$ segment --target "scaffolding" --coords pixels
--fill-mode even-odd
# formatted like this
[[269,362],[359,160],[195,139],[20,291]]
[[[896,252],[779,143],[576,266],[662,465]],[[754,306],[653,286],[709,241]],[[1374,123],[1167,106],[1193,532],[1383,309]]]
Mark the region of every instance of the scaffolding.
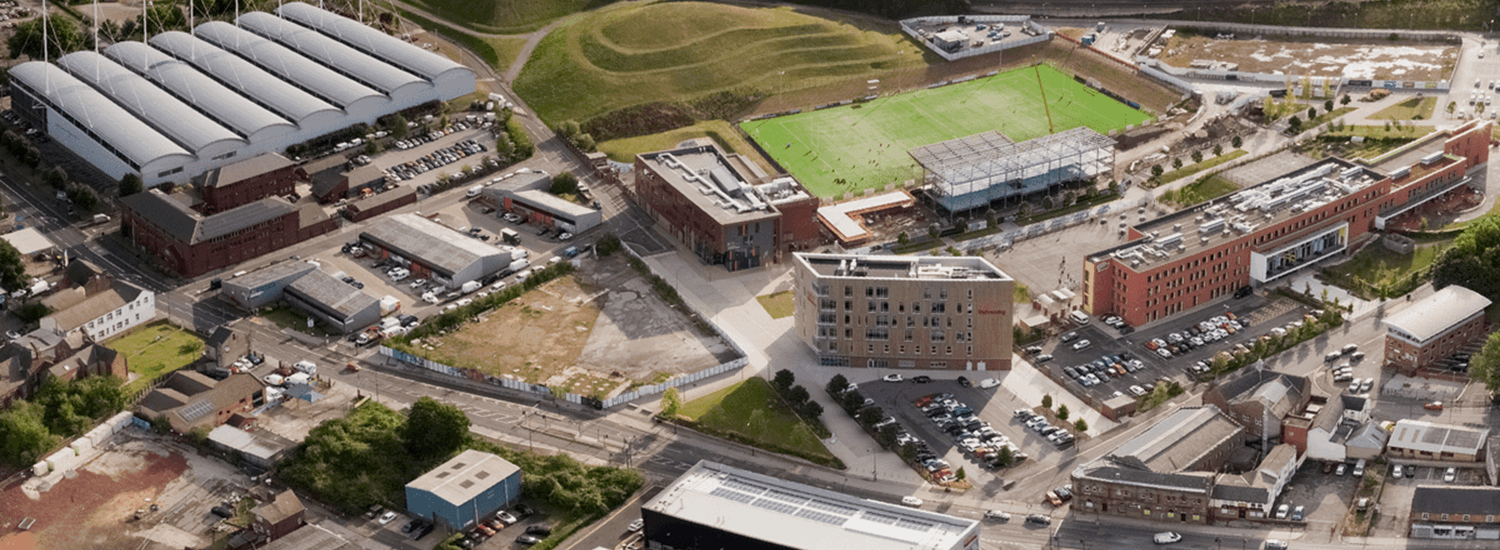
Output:
[[936,204],[952,214],[988,206],[991,202],[1046,191],[1066,181],[1086,180],[1114,169],[1114,140],[1085,127],[1081,127],[1018,143],[995,131],[988,132],[911,149],[909,153],[924,171],[922,180]]

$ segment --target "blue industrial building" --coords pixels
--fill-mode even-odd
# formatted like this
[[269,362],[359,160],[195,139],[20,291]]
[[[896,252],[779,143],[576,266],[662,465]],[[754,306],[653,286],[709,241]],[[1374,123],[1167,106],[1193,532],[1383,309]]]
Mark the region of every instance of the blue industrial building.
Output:
[[472,450],[467,450],[406,485],[407,510],[410,514],[439,523],[446,523],[451,529],[462,530],[475,525],[477,520],[481,520],[517,502],[521,495],[521,472],[517,466],[495,455]]

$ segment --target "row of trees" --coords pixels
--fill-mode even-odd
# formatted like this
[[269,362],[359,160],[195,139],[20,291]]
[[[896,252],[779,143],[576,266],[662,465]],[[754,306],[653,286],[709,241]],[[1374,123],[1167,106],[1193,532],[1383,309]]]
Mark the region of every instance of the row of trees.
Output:
[[[1151,169],[1151,179],[1155,181],[1159,180],[1167,170],[1159,164],[1154,164]],[[1195,151],[1189,156],[1194,164],[1203,162],[1204,156],[1202,151]],[[1233,149],[1237,149],[1241,147],[1243,143],[1242,138],[1237,135],[1232,137],[1230,144]],[[1173,159],[1171,165],[1173,170],[1181,169],[1184,165],[1183,159],[1180,157]],[[1212,154],[1216,157],[1220,156],[1225,152],[1221,144],[1216,144],[1212,150]]]
[[[1072,414],[1066,404],[1059,404],[1053,414],[1060,420],[1067,421]],[[1083,418],[1079,418],[1074,421],[1073,425],[1076,431],[1080,433],[1086,432],[1088,428],[1087,422]],[[1050,394],[1044,394],[1042,401],[1043,408],[1052,409],[1053,400]]]
[[[818,403],[812,400],[809,391],[801,385],[795,384],[795,375],[787,369],[783,369],[776,372],[770,385],[788,404],[801,417],[812,426],[822,427],[818,419],[824,412],[824,408]],[[826,432],[826,427],[818,431]]]
[[[1500,302],[1500,217],[1486,216],[1469,223],[1451,245],[1439,254],[1432,267],[1432,282],[1435,289],[1441,289],[1451,285],[1459,285],[1474,291],[1493,301]],[[1500,392],[1500,336],[1490,335],[1480,353],[1471,359],[1470,378],[1483,383],[1491,393]]]
[[555,132],[580,150],[586,152],[591,152],[595,151],[597,145],[592,135],[588,133],[583,132],[578,122],[574,120],[570,119],[565,121],[556,128]]
[[31,399],[19,401],[0,413],[0,462],[19,468],[29,467],[65,439],[81,435],[89,430],[98,420],[118,413],[130,402],[121,379],[111,376],[96,376],[74,381],[64,382],[54,378],[47,380]]

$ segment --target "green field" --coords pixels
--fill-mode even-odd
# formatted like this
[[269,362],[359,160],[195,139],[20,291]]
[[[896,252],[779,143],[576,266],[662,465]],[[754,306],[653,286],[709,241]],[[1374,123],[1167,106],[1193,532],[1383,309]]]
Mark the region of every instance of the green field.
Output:
[[[1101,133],[1148,121],[1148,116],[1073,80],[1070,76],[1045,64],[949,86],[884,97],[865,103],[743,123],[742,128],[799,181],[820,197],[831,197],[900,183],[918,176],[908,149],[996,129],[1017,143],[1050,134],[1047,113],[1050,109],[1052,129],[1058,132],[1084,125]],[[1040,99],[1045,91],[1046,105]]]
[[162,376],[186,366],[196,360],[202,353],[203,341],[195,334],[169,322],[159,321],[133,330],[124,336],[112,340],[107,346],[125,355],[130,371],[140,375],[138,379],[127,385],[127,392],[134,393],[148,387]]
[[683,404],[679,414],[694,421],[705,431],[777,452],[790,453],[823,463],[838,461],[822,443],[812,429],[790,410],[764,379],[750,378],[744,381]]
[[1411,98],[1395,104],[1369,116],[1370,119],[1387,120],[1408,120],[1431,119],[1437,104],[1437,97],[1427,97],[1423,98]]
[[659,101],[688,101],[714,92],[755,90],[768,94],[877,77],[893,69],[926,67],[922,48],[894,28],[871,28],[871,23],[852,24],[801,14],[791,8],[751,8],[699,2],[620,3],[568,18],[539,43],[514,85],[515,91],[551,126],[569,119],[580,121],[624,107]]

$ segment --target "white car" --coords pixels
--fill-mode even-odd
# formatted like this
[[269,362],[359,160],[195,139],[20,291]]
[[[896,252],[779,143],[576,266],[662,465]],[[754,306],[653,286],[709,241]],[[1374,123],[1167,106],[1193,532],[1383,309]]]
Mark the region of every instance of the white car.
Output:
[[491,291],[498,291],[502,289],[507,285],[503,280],[496,282],[490,286]]
[[1444,482],[1449,483],[1453,483],[1456,479],[1456,469],[1452,467],[1448,467],[1444,473],[1443,478]]
[[1009,513],[999,510],[989,510],[984,513],[984,518],[989,519],[993,519],[1001,521],[1009,521],[1011,517]]
[[410,288],[418,288],[424,286],[428,281],[424,278],[420,279],[417,279],[410,283]]
[[1168,531],[1155,534],[1153,540],[1155,544],[1170,544],[1178,542],[1182,540],[1182,536],[1175,532]]
[[1072,349],[1076,351],[1081,350],[1087,348],[1091,346],[1091,342],[1086,339],[1077,342],[1072,345]]
[[921,507],[923,504],[923,500],[919,498],[911,496],[904,496],[901,500],[901,504],[906,506],[915,507]]
[[997,379],[991,378],[986,378],[988,379],[981,380],[978,385],[982,389],[988,389],[996,387],[1000,385],[1000,383]]
[[897,383],[902,382],[904,379],[901,374],[891,374],[883,377],[882,380],[886,382]]
[[432,304],[436,304],[441,300],[435,293],[429,292],[424,294],[420,297],[425,301]]
[[473,299],[464,298],[455,303],[459,307],[464,307],[473,303]]
[[387,511],[379,517],[378,522],[382,525],[389,524],[397,517],[397,513],[394,511]]

